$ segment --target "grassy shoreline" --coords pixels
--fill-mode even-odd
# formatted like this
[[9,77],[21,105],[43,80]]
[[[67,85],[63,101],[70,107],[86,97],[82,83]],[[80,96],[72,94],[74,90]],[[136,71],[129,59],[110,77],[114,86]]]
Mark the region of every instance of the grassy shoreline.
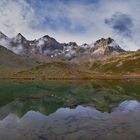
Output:
[[140,74],[102,74],[98,75],[100,74],[92,75],[92,74],[89,76],[85,76],[87,77],[83,76],[79,77],[78,75],[78,77],[74,76],[73,78],[73,76],[69,77],[70,76],[66,77],[60,77],[62,76],[58,77],[57,76],[51,77],[41,77],[37,76],[36,78],[36,76],[32,77],[25,76],[23,77],[19,76],[21,77],[0,77],[0,81],[7,80],[28,81],[53,81],[57,80],[55,81],[62,80],[71,80],[69,81],[74,80],[123,80],[127,79],[125,80],[130,79],[140,79]]

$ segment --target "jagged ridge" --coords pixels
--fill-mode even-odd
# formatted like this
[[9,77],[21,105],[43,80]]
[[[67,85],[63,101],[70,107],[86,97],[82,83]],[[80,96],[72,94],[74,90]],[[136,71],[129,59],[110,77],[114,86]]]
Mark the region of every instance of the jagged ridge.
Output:
[[27,40],[20,32],[16,37],[12,38],[9,38],[5,35],[2,33],[0,33],[0,45],[2,45],[17,54],[24,55],[37,58],[44,57],[42,58],[47,58],[47,60],[79,60],[83,57],[87,59],[88,59],[91,57],[95,59],[96,58],[98,58],[109,55],[115,55],[124,52],[124,50],[111,38],[104,39],[104,38],[101,39],[96,41],[94,44],[89,44],[77,45],[78,44],[74,42],[64,43],[60,43],[53,38],[47,35],[44,36],[36,40]]

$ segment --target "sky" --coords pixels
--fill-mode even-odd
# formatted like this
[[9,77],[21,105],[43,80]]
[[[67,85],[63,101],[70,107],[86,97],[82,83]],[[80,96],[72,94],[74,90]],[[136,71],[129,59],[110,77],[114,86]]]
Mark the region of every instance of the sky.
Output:
[[0,31],[10,37],[14,37],[19,33],[23,34],[27,39],[36,39],[42,37],[40,36],[48,35],[54,38],[58,41],[63,43],[64,42],[76,41],[80,45],[84,43],[92,43],[101,38],[105,38],[112,37],[123,49],[128,50],[136,50],[140,48],[140,4],[140,0],[0,0]]

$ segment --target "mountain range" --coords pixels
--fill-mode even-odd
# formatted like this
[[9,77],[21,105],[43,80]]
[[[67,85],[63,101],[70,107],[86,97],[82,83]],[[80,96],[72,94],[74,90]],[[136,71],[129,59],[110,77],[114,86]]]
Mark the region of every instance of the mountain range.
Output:
[[10,38],[5,35],[2,33],[0,33],[0,44],[10,50],[19,55],[25,55],[31,57],[35,57],[36,59],[40,57],[42,57],[42,59],[46,57],[46,60],[72,60],[79,59],[86,56],[88,58],[99,58],[103,56],[109,55],[113,55],[125,52],[115,41],[111,38],[110,37],[106,39],[102,38],[102,39],[96,41],[95,43],[78,45],[77,44],[76,42],[62,43],[60,43],[53,38],[47,35],[44,36],[38,39],[32,40],[27,40],[23,35],[19,33],[16,37]]
[[20,32],[16,37],[10,38],[1,32],[0,33],[0,56],[1,54],[0,63],[0,74],[6,73],[8,74],[10,70],[11,76],[22,77],[45,77],[45,80],[47,77],[52,78],[68,78],[91,77],[97,73],[102,75],[104,73],[114,74],[139,73],[140,67],[139,63],[140,61],[140,51],[130,52],[126,51],[119,46],[115,41],[115,40],[110,37],[106,38],[102,38],[96,41],[95,43],[78,45],[76,42],[62,43],[58,42],[53,38],[47,35],[44,36],[38,39],[32,40],[27,40]]

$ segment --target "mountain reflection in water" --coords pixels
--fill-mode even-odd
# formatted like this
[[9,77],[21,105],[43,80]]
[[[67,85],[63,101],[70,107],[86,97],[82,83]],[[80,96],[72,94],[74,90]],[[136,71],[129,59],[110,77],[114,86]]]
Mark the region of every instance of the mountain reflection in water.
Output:
[[44,83],[9,82],[5,82],[0,83],[0,140],[139,140],[140,136],[139,130],[140,130],[140,86],[140,81],[129,80],[127,81],[119,81],[64,81],[60,82],[56,81],[52,82]]
[[47,116],[39,112],[32,111],[28,111],[25,115],[20,118],[15,114],[9,113],[4,119],[0,121],[0,140],[57,140],[94,140],[92,139],[101,140],[139,140],[140,136],[139,129],[140,131],[140,103],[134,100],[129,100],[123,102],[117,107],[113,109],[111,113],[103,113],[97,110],[93,107],[78,106],[74,109],[66,108],[60,108],[55,112]]

